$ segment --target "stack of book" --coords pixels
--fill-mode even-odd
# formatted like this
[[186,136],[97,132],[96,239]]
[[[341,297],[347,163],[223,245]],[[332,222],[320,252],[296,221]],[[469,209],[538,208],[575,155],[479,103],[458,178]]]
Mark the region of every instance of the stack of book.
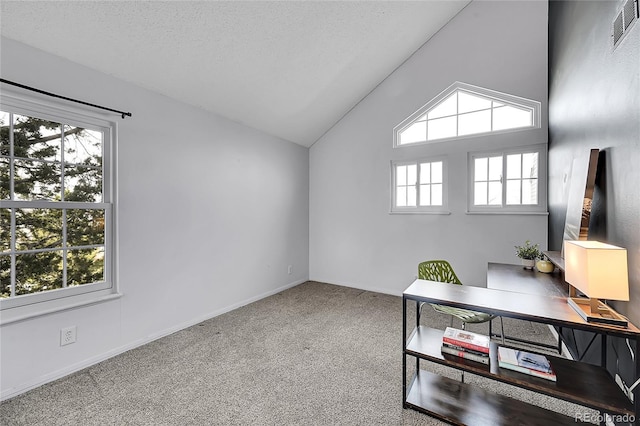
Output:
[[479,334],[463,330],[447,327],[443,336],[442,353],[454,355],[466,359],[485,364],[489,364],[489,350],[490,340],[489,336]]
[[545,356],[524,351],[503,347],[499,347],[498,352],[499,367],[516,371],[542,378],[556,382],[556,376],[549,361]]

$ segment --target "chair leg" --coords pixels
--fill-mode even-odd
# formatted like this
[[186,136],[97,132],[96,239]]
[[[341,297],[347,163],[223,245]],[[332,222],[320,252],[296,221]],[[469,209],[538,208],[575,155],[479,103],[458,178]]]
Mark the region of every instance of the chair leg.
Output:
[[503,323],[503,319],[500,315],[499,319],[500,318],[501,333],[502,343],[504,346],[505,342],[505,336]]

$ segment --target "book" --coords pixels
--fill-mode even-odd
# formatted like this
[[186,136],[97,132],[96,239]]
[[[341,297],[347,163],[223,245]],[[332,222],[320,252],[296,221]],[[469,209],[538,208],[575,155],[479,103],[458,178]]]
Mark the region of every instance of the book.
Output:
[[489,353],[467,348],[447,342],[443,342],[443,346],[447,347],[454,350],[468,352],[477,355],[485,357],[489,357]]
[[556,376],[549,361],[545,356],[524,351],[503,347],[498,347],[498,354],[499,367],[523,373],[556,382]]
[[545,356],[505,347],[499,347],[498,353],[500,362],[501,361],[522,367],[536,370],[547,373],[553,372],[549,361]]
[[490,340],[489,336],[458,329],[447,327],[443,335],[443,342],[484,353],[489,353]]
[[454,355],[459,357],[484,364],[489,364],[489,357],[486,355],[482,355],[464,350],[458,350],[449,346],[443,345],[441,349],[442,353]]

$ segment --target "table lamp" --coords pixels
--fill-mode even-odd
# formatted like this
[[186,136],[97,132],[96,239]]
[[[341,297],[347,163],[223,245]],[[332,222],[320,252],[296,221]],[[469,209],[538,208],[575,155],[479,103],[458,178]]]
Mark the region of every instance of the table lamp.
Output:
[[[629,295],[627,260],[626,249],[596,241],[564,241],[565,279],[571,286],[568,301],[569,305],[588,322],[602,323],[622,327],[628,327],[628,320],[598,299],[628,301]],[[577,289],[587,297],[577,297],[575,289]]]

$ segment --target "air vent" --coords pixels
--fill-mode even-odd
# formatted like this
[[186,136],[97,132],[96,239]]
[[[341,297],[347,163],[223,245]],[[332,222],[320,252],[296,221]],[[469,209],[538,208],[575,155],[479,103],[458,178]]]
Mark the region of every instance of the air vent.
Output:
[[624,15],[624,26],[625,32],[635,20],[637,16],[637,12],[638,6],[637,1],[632,0],[628,0],[625,4],[623,9]]
[[624,33],[623,12],[624,11],[620,11],[620,12],[614,21],[613,26],[613,38],[614,46],[618,46],[617,45],[621,39]]
[[612,35],[614,48],[617,47],[620,42],[630,30],[632,26],[638,19],[638,0],[627,0],[624,4],[622,8],[616,16],[612,26]]

